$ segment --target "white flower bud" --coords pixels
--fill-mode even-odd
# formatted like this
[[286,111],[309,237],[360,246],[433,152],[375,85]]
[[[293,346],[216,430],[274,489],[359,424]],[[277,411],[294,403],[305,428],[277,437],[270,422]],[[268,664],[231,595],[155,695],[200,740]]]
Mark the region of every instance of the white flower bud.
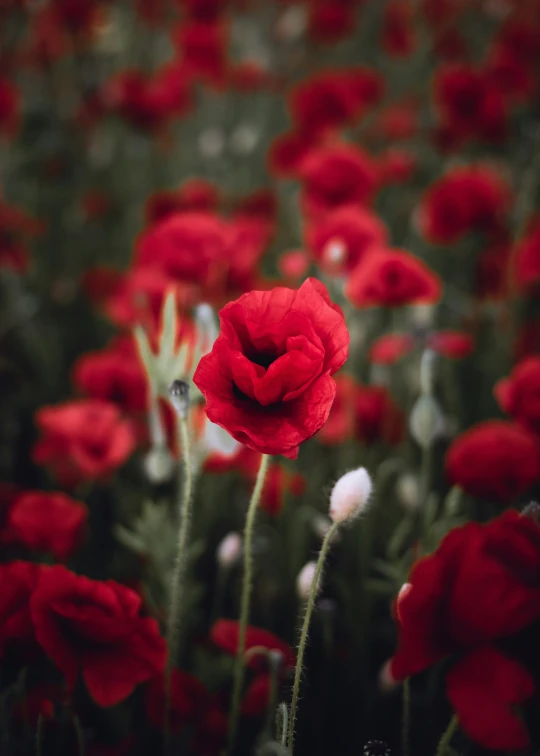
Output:
[[222,540],[218,546],[216,553],[217,562],[224,569],[230,568],[240,558],[242,550],[242,539],[239,533],[235,532],[229,532]]
[[409,428],[411,435],[418,444],[425,449],[430,448],[436,439],[445,435],[445,420],[437,401],[431,396],[427,395],[423,395],[418,398],[413,407],[409,420]]
[[330,509],[329,514],[334,523],[341,523],[345,521],[351,520],[361,512],[367,503],[372,490],[372,481],[366,469],[362,467],[345,474],[336,482],[330,496]]
[[[316,569],[316,561],[311,561],[306,563],[297,576],[296,585],[296,589],[298,597],[303,600],[307,600],[309,597]],[[318,581],[316,589],[318,593],[320,586],[320,582]]]
[[143,464],[146,475],[150,482],[154,484],[160,484],[166,482],[172,477],[175,467],[175,463],[169,450],[166,446],[153,446],[144,458]]

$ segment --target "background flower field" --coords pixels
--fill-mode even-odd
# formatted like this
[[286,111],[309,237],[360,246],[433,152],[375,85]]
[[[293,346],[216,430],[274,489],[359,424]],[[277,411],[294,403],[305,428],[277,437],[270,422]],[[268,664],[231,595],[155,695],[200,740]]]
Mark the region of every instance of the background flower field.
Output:
[[[540,2],[531,0],[0,0],[0,754],[293,754],[287,724],[296,665],[301,685],[293,746],[295,754],[431,754],[536,753],[540,747],[540,510],[534,502],[540,483]],[[301,666],[297,647],[319,553],[328,546]],[[253,569],[245,640],[240,617],[250,555]],[[245,532],[249,499],[256,524]]]

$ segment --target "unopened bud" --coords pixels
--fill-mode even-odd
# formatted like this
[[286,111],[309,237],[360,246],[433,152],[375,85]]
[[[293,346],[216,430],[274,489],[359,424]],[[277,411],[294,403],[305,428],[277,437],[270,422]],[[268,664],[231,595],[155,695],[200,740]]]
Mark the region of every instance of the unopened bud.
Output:
[[420,390],[423,395],[431,395],[433,391],[434,367],[434,362],[436,355],[431,349],[426,349],[422,355],[420,365]]
[[521,513],[522,516],[528,517],[534,520],[540,524],[540,504],[533,501],[524,507]]
[[174,380],[169,387],[169,394],[170,400],[179,417],[184,420],[187,419],[190,404],[189,391],[189,386],[185,381],[179,380]]
[[336,482],[330,496],[330,509],[329,514],[334,523],[340,523],[351,520],[357,516],[365,507],[369,499],[372,489],[372,481],[366,469],[362,467],[345,474]]
[[396,491],[400,501],[406,510],[411,511],[417,510],[420,504],[420,489],[418,477],[411,473],[405,473],[399,477],[396,486]]
[[410,415],[409,422],[409,428],[411,435],[414,439],[422,448],[426,449],[430,448],[436,439],[444,435],[445,431],[445,422],[444,417],[436,400],[431,395],[422,395],[416,401]]
[[175,463],[168,448],[164,446],[154,446],[146,455],[143,463],[145,472],[150,482],[154,484],[160,484],[170,480],[174,471]]
[[235,532],[229,532],[222,540],[218,546],[216,556],[218,563],[221,567],[226,569],[231,567],[240,557],[242,550],[242,539],[239,533]]
[[[311,561],[306,563],[297,576],[296,585],[297,596],[302,600],[307,600],[309,597],[315,575],[316,567],[317,566],[315,561]],[[316,587],[316,593],[320,589],[319,580]]]

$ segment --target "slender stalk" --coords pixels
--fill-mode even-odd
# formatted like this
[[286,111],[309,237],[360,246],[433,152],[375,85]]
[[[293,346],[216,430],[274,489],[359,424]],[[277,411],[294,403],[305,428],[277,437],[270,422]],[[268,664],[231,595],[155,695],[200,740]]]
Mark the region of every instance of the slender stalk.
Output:
[[45,719],[43,715],[44,714],[40,714],[37,721],[36,736],[36,756],[42,756],[42,750]]
[[402,714],[402,752],[403,756],[408,756],[409,752],[410,728],[410,682],[408,677],[403,682]]
[[284,748],[286,747],[286,742],[288,730],[288,708],[286,703],[281,702],[278,707],[276,714],[276,737]]
[[245,664],[244,656],[246,633],[249,615],[249,606],[252,589],[252,574],[253,570],[252,543],[255,519],[268,467],[270,456],[262,455],[260,466],[248,509],[244,532],[244,550],[243,579],[241,599],[238,643],[233,682],[233,688],[231,704],[229,738],[229,749],[231,753],[234,746],[238,724],[239,714],[240,697],[244,678]]
[[82,729],[81,724],[79,717],[75,713],[72,716],[72,721],[73,725],[76,735],[78,751],[78,756],[85,756],[86,752],[85,743],[84,733]]
[[454,734],[458,728],[458,722],[456,716],[454,715],[451,720],[439,743],[436,753],[436,756],[445,756],[445,755],[450,744],[452,738]]
[[183,472],[183,487],[178,488],[181,493],[180,504],[180,525],[178,535],[178,542],[171,591],[171,598],[167,636],[168,657],[167,661],[165,685],[166,691],[165,724],[165,752],[168,753],[171,694],[171,671],[177,660],[181,635],[182,604],[184,580],[187,564],[187,549],[190,531],[192,488],[193,477],[190,453],[189,432],[187,418],[177,413],[177,430],[182,453],[182,461],[179,469]]
[[295,672],[291,705],[289,717],[289,725],[288,746],[291,756],[293,752],[295,720],[299,694],[300,684],[303,667],[303,658],[307,641],[309,627],[321,574],[331,541],[338,527],[338,523],[333,523],[326,535],[322,544],[315,570],[307,603],[299,642]]

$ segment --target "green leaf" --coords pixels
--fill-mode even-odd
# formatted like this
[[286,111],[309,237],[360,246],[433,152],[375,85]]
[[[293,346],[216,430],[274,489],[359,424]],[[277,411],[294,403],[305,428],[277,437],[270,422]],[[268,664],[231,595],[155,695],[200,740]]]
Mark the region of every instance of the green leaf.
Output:
[[161,370],[161,377],[165,378],[164,374],[167,368],[174,356],[174,352],[177,329],[177,320],[176,301],[174,291],[171,290],[167,293],[162,311],[162,329],[159,342],[159,355],[158,360]]

